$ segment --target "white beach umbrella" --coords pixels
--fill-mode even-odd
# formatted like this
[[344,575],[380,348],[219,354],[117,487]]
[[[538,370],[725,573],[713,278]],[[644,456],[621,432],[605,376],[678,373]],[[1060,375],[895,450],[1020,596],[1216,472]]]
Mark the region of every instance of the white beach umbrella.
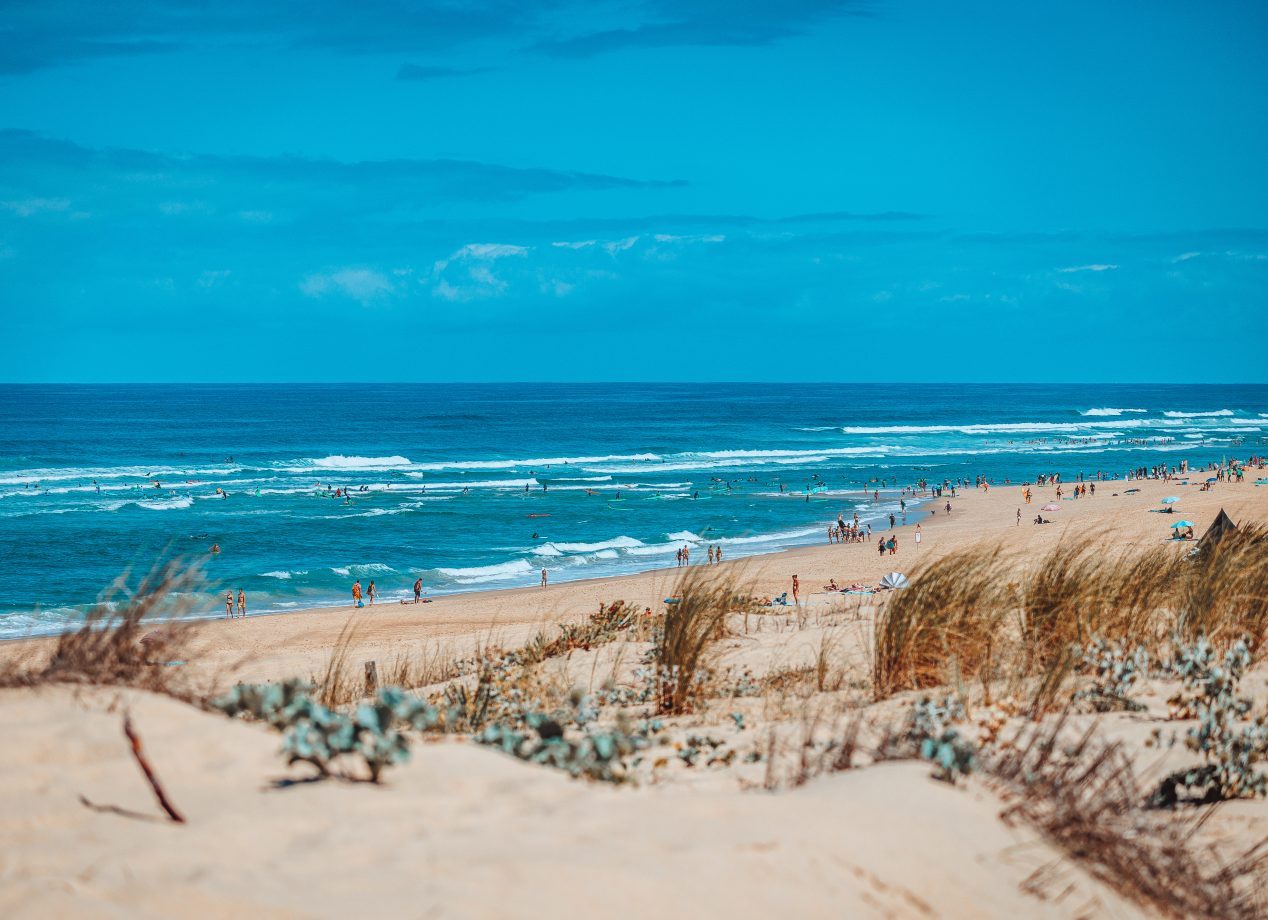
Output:
[[882,587],[895,589],[906,588],[911,584],[908,579],[904,574],[897,572],[890,572],[882,578],[880,583]]

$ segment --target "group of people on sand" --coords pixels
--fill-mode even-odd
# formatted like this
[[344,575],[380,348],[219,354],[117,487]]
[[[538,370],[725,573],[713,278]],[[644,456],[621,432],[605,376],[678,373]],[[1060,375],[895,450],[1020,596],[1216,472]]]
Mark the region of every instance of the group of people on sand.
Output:
[[[246,596],[244,590],[240,588],[237,593],[236,602],[236,616],[244,618],[247,616],[247,605]],[[226,591],[225,602],[226,618],[235,618],[235,599],[233,591]]]
[[[721,546],[710,544],[707,548],[707,563],[711,565],[723,562],[723,550]],[[689,566],[691,550],[689,545],[685,544],[676,551],[676,567],[682,567]]]
[[[846,522],[842,515],[838,515],[835,525],[830,525],[827,531],[828,543],[855,543],[870,540],[872,533],[871,523],[860,522],[856,511],[851,522]],[[903,503],[905,511],[905,500]]]

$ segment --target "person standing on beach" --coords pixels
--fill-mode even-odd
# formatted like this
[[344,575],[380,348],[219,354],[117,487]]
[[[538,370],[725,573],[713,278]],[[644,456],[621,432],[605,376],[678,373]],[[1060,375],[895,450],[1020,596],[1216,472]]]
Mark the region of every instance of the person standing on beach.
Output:
[[951,505],[949,501],[945,504],[945,511],[948,515],[951,511]]
[[710,544],[707,549],[708,563],[711,566],[714,562],[714,547]]
[[921,525],[917,524],[914,535],[914,540],[918,551],[920,544],[922,540],[922,534]]
[[548,576],[547,569],[543,568],[541,572],[541,587],[543,588],[547,587],[548,581]]
[[246,597],[244,590],[240,588],[237,597],[237,611],[239,616],[244,618],[247,616]]
[[362,590],[359,579],[354,582],[352,589],[353,604],[354,608],[361,606]]
[[377,592],[375,584],[372,579],[369,583],[367,593],[369,604],[373,607],[377,596]]
[[720,564],[722,560],[722,548],[720,545],[715,548],[715,562]]
[[1020,526],[1021,516],[1021,511],[1018,507],[1016,514],[1016,526]]
[[417,605],[421,600],[422,582],[420,576],[414,584],[414,601]]
[[232,591],[228,591],[225,596],[225,600],[226,618],[234,618],[234,599]]
[[799,578],[795,573],[792,577],[792,591],[794,599],[794,605],[799,605]]

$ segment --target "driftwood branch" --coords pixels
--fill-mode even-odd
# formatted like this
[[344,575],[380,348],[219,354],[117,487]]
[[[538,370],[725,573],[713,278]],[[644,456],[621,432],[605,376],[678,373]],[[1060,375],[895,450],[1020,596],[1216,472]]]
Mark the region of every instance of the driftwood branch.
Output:
[[144,755],[140,738],[133,728],[129,714],[124,715],[123,730],[131,745],[132,753],[152,789],[159,804],[173,822],[185,824],[185,818],[177,811],[168,798],[157,776]]

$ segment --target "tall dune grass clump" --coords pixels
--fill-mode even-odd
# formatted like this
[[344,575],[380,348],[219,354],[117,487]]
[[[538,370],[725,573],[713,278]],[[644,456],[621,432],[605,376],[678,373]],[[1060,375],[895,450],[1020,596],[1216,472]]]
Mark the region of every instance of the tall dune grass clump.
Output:
[[1075,538],[1064,541],[1032,565],[1033,569],[1023,581],[1021,627],[1022,639],[1034,665],[1046,666],[1062,656],[1070,646],[1084,646],[1098,638],[1133,639],[1145,643],[1160,638],[1160,615],[1173,605],[1178,594],[1178,581],[1184,562],[1179,555],[1164,548],[1112,550],[1099,538]]
[[975,547],[943,557],[915,570],[910,587],[892,592],[876,620],[872,660],[873,694],[879,700],[905,689],[919,689],[946,684],[952,672],[967,680],[989,679],[996,664],[1008,610],[1015,604],[1014,593],[998,547]]
[[663,624],[655,637],[653,653],[658,667],[657,690],[658,711],[664,714],[684,713],[690,710],[709,672],[710,644],[724,635],[727,616],[732,612],[743,613],[752,602],[736,591],[734,583],[710,574],[705,569],[691,569],[683,576],[676,589],[677,602],[668,605]]
[[174,561],[153,569],[134,588],[128,585],[128,572],[120,575],[86,616],[79,629],[59,635],[47,657],[41,661],[16,658],[0,669],[0,686],[18,687],[60,683],[135,687],[188,699],[193,696],[184,668],[196,624],[178,618],[193,611],[196,604],[195,592],[204,582],[198,569]]
[[1203,635],[1217,645],[1225,645],[1245,636],[1253,653],[1268,639],[1268,529],[1261,525],[1247,525],[1223,535],[1216,541],[1201,545],[1191,559],[1187,559],[1179,602],[1179,632],[1182,638],[1192,640]]

